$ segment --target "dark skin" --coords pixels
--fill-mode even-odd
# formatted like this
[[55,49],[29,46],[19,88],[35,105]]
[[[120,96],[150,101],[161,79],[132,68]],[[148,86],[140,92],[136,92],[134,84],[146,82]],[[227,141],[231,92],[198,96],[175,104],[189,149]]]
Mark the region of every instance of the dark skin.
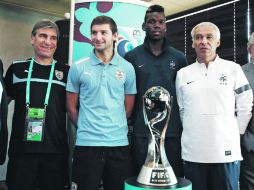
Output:
[[150,13],[147,13],[146,15],[146,19],[142,26],[142,28],[146,33],[146,38],[148,39],[148,43],[151,51],[155,56],[157,56],[161,54],[164,40],[164,38],[166,34],[166,25],[165,21],[166,21],[164,13],[158,12],[154,12]]

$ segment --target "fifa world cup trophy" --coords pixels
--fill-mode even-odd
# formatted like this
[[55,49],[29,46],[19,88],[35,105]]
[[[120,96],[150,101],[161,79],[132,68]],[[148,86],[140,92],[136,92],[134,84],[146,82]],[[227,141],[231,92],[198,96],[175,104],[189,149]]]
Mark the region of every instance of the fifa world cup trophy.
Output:
[[[165,136],[170,117],[172,106],[172,102],[173,98],[165,88],[158,86],[154,86],[147,90],[143,98],[143,112],[145,123],[148,127],[150,133],[149,138],[148,151],[147,155],[146,160],[137,178],[137,182],[147,185],[154,186],[169,186],[177,184],[177,180],[172,168],[170,165],[166,156],[164,143],[165,139]],[[160,122],[165,119],[166,117],[166,122],[164,127],[161,131],[156,128],[156,123]],[[147,111],[153,112],[156,116],[148,121]]]

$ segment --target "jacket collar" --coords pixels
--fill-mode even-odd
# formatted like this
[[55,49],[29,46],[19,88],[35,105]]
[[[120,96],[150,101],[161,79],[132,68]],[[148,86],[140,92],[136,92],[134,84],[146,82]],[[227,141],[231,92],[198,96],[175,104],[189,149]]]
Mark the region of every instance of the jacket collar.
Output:
[[[170,45],[170,42],[165,38],[163,38],[163,40],[162,53],[166,51],[166,49],[167,51]],[[145,49],[151,53],[152,53],[150,49],[149,42],[148,43],[149,39],[146,37],[145,36],[144,43],[143,42]]]

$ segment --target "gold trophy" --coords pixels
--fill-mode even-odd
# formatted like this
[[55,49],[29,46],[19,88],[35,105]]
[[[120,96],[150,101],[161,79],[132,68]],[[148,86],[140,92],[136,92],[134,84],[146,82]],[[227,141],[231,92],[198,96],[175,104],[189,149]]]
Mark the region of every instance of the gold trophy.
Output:
[[[177,184],[177,180],[172,168],[168,161],[166,156],[164,143],[165,139],[165,136],[170,117],[172,106],[172,102],[173,98],[166,89],[160,86],[155,86],[148,89],[143,97],[143,112],[145,123],[148,127],[150,133],[149,137],[148,150],[147,156],[144,164],[137,178],[137,182],[145,185],[156,186],[169,186]],[[166,117],[166,122],[164,127],[162,131],[156,129],[155,124],[165,119]],[[147,110],[156,114],[156,117],[152,118],[149,121],[146,111]]]

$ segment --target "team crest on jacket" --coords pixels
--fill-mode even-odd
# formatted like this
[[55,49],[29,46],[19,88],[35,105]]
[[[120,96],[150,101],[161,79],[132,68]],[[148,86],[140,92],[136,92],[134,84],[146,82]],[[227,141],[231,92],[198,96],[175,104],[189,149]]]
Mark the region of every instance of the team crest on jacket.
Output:
[[222,74],[220,78],[219,79],[221,85],[227,85],[227,76],[223,74]]
[[169,65],[170,69],[174,70],[175,68],[175,62],[174,61],[170,61]]
[[58,80],[62,80],[63,78],[63,72],[61,71],[55,70],[55,75]]
[[125,76],[125,75],[124,71],[120,70],[117,70],[116,73],[116,78],[119,80],[123,79]]

